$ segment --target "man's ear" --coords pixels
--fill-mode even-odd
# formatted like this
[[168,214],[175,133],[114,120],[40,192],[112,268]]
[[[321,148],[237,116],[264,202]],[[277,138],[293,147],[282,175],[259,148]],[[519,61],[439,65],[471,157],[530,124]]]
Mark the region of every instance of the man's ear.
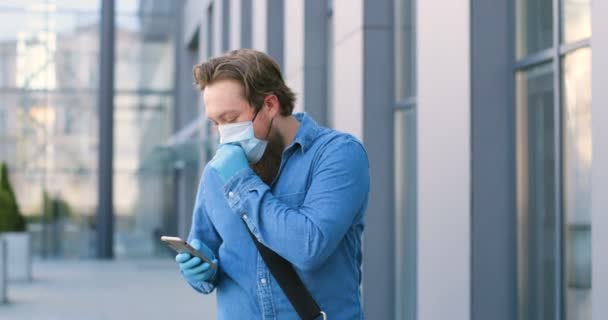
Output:
[[268,114],[269,118],[273,118],[279,114],[280,114],[280,104],[278,99],[276,95],[272,94],[266,97],[264,101],[265,104],[268,108]]

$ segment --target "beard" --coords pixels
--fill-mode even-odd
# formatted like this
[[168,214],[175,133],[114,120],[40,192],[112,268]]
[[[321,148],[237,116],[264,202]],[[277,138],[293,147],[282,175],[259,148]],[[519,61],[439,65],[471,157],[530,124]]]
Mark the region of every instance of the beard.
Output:
[[251,169],[258,175],[263,182],[270,186],[276,177],[281,164],[282,154],[285,147],[282,137],[278,134],[270,135],[266,149],[261,159],[256,164],[250,164]]

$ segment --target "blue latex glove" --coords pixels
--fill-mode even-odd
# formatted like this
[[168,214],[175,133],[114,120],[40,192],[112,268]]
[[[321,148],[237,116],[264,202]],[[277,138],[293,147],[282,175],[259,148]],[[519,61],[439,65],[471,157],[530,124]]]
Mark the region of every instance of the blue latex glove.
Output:
[[[184,252],[186,253],[180,253],[176,255],[175,259],[179,266],[182,273],[188,281],[194,284],[204,281],[208,281],[214,277],[218,269],[211,268],[210,264],[202,261],[199,257],[193,257],[190,253]],[[210,258],[216,266],[218,266],[218,262],[211,250],[198,239],[193,239],[190,244],[194,248],[205,256]]]
[[249,167],[248,161],[245,152],[240,146],[232,144],[222,144],[209,164],[213,168],[218,172],[224,183],[225,183],[239,171],[248,167]]

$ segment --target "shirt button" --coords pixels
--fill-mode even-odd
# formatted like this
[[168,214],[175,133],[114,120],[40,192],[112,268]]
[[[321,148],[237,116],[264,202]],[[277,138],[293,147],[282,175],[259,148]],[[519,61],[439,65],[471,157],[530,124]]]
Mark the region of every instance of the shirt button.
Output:
[[249,219],[248,218],[248,217],[245,213],[243,216],[244,221],[245,220]]
[[228,194],[229,198],[233,198],[234,196],[234,192],[230,191]]
[[267,281],[265,278],[261,278],[263,279],[260,279],[260,283],[264,285],[265,285]]

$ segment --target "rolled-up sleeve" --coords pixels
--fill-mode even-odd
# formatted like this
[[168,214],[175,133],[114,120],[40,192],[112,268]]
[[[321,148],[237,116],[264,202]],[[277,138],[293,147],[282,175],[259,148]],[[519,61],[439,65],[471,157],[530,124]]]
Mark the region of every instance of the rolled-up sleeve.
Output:
[[[189,243],[194,239],[198,239],[208,247],[209,247],[217,259],[221,260],[219,256],[219,248],[222,242],[221,238],[214,227],[208,216],[205,208],[204,195],[205,191],[203,182],[205,179],[207,172],[206,170],[202,176],[199,184],[193,212],[191,229],[188,238]],[[211,293],[216,287],[219,277],[219,262],[218,264],[218,269],[214,277],[208,281],[203,281],[194,283],[185,278],[191,286],[197,291],[204,294]]]

